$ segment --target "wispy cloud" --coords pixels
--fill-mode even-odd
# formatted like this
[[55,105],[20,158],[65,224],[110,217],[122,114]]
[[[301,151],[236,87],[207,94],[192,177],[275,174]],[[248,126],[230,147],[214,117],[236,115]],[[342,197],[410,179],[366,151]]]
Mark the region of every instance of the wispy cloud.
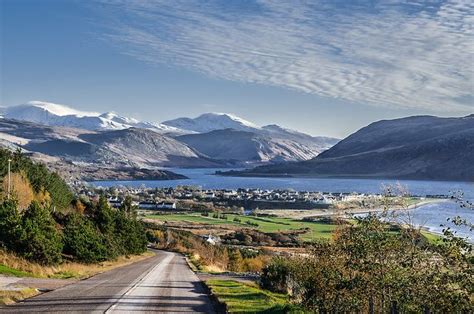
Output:
[[468,111],[474,109],[474,69],[473,46],[474,4],[470,0],[434,1],[348,1],[332,0],[310,1],[194,1],[113,1],[101,1],[107,13],[110,32],[105,37],[118,43],[124,52],[147,62],[172,65],[194,70],[221,79],[279,86],[328,97],[373,105],[446,111]]

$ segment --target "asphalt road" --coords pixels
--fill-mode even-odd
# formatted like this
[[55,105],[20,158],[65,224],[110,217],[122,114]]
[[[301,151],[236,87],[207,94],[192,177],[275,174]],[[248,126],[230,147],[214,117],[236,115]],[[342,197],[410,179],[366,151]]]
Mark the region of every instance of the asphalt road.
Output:
[[112,270],[41,295],[23,301],[14,305],[0,308],[0,312],[4,313],[75,313],[128,313],[133,312],[148,313],[214,313],[213,305],[205,292],[199,279],[189,268],[183,256],[172,252],[157,251],[155,256],[139,262]]

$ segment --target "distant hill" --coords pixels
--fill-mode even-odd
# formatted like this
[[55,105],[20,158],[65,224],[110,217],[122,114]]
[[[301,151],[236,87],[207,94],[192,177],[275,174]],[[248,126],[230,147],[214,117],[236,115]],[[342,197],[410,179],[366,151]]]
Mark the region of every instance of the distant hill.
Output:
[[231,114],[219,113],[207,113],[194,118],[180,118],[162,123],[168,126],[178,128],[190,134],[175,137],[176,139],[185,143],[189,146],[213,159],[237,161],[246,164],[272,163],[286,161],[298,161],[310,159],[337,143],[338,139],[326,137],[314,137],[304,133],[274,125],[260,127],[253,123]]
[[239,131],[232,129],[226,129],[222,130],[215,130],[207,133],[197,134],[192,134],[176,137],[177,140],[185,143],[189,146],[211,158],[219,160],[229,160],[244,163],[259,163],[289,161],[304,160],[310,159],[316,156],[321,152],[333,145],[338,140],[327,138],[316,138],[300,133],[280,133],[280,131],[268,131],[263,129],[259,132],[243,131]]
[[167,166],[200,167],[211,167],[222,166],[222,163],[213,161],[182,143],[168,136],[146,129],[132,128],[99,132],[80,129],[40,125],[36,123],[13,120],[2,118],[0,122],[0,146],[14,150],[20,148],[29,154],[34,155],[34,158],[63,173],[68,173],[68,177],[94,179],[130,179],[134,178],[147,179],[171,179],[184,177],[168,171],[157,169],[157,167]]
[[[74,162],[96,163],[112,166],[146,167],[155,166],[171,166],[196,167],[217,166],[221,165],[209,160],[182,143],[171,138],[146,129],[130,128],[128,129],[98,132],[80,133],[74,138],[67,138],[56,136],[40,141],[35,138],[21,147],[30,151],[42,153],[47,155],[61,157]],[[4,125],[8,121],[2,120],[0,125]],[[54,129],[59,133],[63,129]]]
[[430,116],[417,116],[392,120],[384,120],[373,123],[349,136],[328,150],[308,161],[297,162],[257,167],[253,169],[240,172],[227,172],[226,175],[252,176],[303,176],[326,177],[370,177],[412,179],[450,180],[463,180],[470,181],[474,180],[474,115],[460,118],[442,118]]

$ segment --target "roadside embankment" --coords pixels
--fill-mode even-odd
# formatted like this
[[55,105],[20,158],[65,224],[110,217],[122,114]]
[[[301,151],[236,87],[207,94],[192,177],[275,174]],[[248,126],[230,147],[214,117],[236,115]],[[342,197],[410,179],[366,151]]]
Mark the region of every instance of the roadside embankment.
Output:
[[30,262],[11,253],[0,250],[0,304],[10,304],[43,292],[51,291],[89,277],[120,267],[127,265],[152,257],[155,254],[149,251],[140,255],[126,256],[122,256],[112,261],[108,261],[96,264],[85,264],[70,262],[55,266],[45,266]]

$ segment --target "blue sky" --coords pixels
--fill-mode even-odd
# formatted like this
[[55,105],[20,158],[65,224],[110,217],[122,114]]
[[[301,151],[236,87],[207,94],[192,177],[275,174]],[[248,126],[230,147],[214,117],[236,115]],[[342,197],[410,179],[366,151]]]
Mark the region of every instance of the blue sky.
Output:
[[473,39],[474,5],[469,1],[397,1],[393,0],[353,1],[328,0],[314,1],[147,1],[1,0],[1,106],[17,105],[33,99],[66,104],[81,110],[111,111],[145,120],[158,122],[181,116],[195,116],[204,112],[230,112],[261,125],[275,123],[317,135],[344,136],[373,121],[417,114],[430,114],[444,116],[461,116],[474,112]]

